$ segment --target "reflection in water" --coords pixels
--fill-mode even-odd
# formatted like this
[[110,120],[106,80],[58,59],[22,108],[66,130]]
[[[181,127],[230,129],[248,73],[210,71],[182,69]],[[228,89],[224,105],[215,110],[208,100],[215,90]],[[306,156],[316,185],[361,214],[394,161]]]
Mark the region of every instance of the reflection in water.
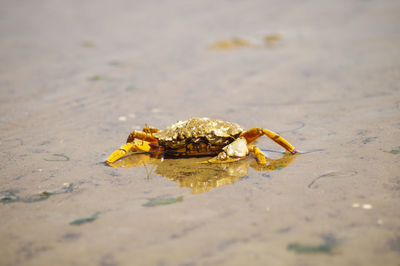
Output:
[[258,171],[270,171],[283,168],[291,164],[297,156],[286,152],[278,159],[267,159],[267,165],[261,165],[257,164],[256,160],[250,156],[234,163],[218,164],[201,164],[207,159],[203,158],[169,159],[163,160],[157,159],[146,153],[136,153],[125,157],[113,163],[111,166],[116,167],[123,167],[121,168],[144,166],[149,176],[154,169],[155,173],[165,177],[168,179],[179,183],[181,187],[191,188],[192,193],[201,193],[209,191],[210,189],[225,185],[232,184],[238,179],[247,175],[249,166]]

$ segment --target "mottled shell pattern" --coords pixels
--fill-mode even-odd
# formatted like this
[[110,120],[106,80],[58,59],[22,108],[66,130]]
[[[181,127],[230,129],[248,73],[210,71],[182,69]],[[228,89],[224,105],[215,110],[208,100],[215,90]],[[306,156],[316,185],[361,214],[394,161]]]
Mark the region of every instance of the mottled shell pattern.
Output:
[[244,129],[235,123],[207,118],[192,118],[185,121],[178,121],[170,126],[166,129],[153,134],[158,140],[159,144],[170,149],[178,149],[184,147],[189,143],[205,143],[208,145],[222,147],[227,145],[236,139]]

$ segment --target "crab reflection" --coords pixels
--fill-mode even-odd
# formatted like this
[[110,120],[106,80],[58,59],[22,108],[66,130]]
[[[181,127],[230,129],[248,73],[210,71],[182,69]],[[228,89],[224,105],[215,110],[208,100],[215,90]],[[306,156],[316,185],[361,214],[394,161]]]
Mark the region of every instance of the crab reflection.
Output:
[[109,165],[115,167],[121,167],[123,168],[144,166],[150,177],[152,171],[172,181],[178,182],[181,187],[190,188],[192,192],[196,194],[206,192],[217,187],[232,184],[237,180],[247,175],[249,167],[257,171],[270,171],[283,168],[291,164],[295,160],[296,156],[287,152],[282,154],[280,158],[276,159],[267,158],[267,165],[259,165],[254,158],[248,157],[234,163],[218,164],[203,164],[205,158],[168,159],[162,160],[152,157],[152,155],[147,153],[134,153],[115,162]]

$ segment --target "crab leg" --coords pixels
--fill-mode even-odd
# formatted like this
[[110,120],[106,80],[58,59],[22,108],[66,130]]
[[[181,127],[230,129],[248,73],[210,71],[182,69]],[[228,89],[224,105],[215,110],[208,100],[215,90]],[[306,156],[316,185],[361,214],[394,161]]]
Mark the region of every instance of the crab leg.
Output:
[[295,147],[291,144],[285,139],[279,135],[267,129],[259,128],[253,128],[249,130],[242,133],[241,136],[243,136],[247,141],[247,143],[250,143],[258,138],[263,135],[267,136],[278,144],[285,148],[288,151],[293,154],[297,153]]
[[162,131],[160,129],[149,127],[146,123],[146,125],[143,130],[143,132],[148,133],[158,133],[156,132]]
[[151,143],[156,144],[158,143],[158,140],[151,134],[154,133],[150,131],[149,133],[145,132],[140,132],[132,131],[128,137],[126,143],[131,142],[135,139],[138,139],[146,141]]
[[257,163],[261,165],[265,165],[267,163],[267,159],[263,153],[258,147],[254,146],[248,146],[250,152],[254,153],[255,157],[256,155]]

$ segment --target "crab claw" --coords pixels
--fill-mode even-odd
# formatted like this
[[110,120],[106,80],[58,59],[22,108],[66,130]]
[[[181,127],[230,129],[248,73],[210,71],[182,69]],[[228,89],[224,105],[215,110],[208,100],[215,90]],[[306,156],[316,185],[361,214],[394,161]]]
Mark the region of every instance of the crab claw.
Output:
[[215,157],[205,162],[206,163],[228,163],[237,161],[245,157],[249,152],[247,145],[246,139],[244,137],[240,137],[228,145],[224,147],[222,151]]
[[123,145],[119,148],[120,149],[115,150],[108,158],[106,161],[107,164],[111,164],[113,163],[119,159],[125,156],[133,147],[134,146],[133,143],[127,143]]

